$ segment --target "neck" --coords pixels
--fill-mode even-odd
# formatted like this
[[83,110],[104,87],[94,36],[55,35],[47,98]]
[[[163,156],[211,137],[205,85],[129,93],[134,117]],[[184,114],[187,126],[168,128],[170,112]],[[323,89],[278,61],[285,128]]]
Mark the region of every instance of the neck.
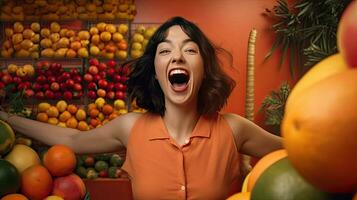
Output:
[[166,104],[166,111],[164,116],[163,119],[167,129],[170,135],[176,142],[180,144],[184,143],[185,139],[189,138],[191,135],[195,127],[200,116],[199,115],[197,111],[197,106],[196,104],[188,106],[174,105],[170,105]]

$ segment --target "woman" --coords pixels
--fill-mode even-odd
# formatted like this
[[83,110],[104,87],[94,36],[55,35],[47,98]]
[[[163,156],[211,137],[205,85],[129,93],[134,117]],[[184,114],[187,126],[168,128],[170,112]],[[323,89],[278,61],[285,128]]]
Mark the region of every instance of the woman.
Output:
[[282,148],[281,139],[265,131],[251,122],[235,114],[219,114],[220,110],[226,102],[235,84],[221,69],[217,59],[216,50],[207,38],[196,25],[180,17],[175,17],[160,26],[151,39],[143,56],[131,62],[132,70],[128,84],[128,91],[129,99],[136,99],[138,105],[148,110],[147,114],[131,113],[120,116],[101,127],[79,134],[79,130],[57,127],[15,116],[8,116],[5,112],[0,112],[0,118],[8,122],[14,129],[49,145],[61,143],[67,145],[77,153],[96,153],[117,151],[121,146],[127,146],[127,158],[122,169],[128,172],[131,179],[134,199],[223,199],[227,197],[230,185],[239,176],[239,169],[238,152],[257,157],[261,157],[274,150]]

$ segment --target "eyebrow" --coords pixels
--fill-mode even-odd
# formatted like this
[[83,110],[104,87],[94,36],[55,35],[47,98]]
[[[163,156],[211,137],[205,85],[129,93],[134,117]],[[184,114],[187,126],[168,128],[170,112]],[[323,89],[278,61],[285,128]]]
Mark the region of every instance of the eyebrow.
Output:
[[[189,42],[195,42],[190,38],[186,39],[182,42],[185,44]],[[166,42],[169,43],[172,43],[172,41],[167,39],[165,39],[161,42],[160,43]]]

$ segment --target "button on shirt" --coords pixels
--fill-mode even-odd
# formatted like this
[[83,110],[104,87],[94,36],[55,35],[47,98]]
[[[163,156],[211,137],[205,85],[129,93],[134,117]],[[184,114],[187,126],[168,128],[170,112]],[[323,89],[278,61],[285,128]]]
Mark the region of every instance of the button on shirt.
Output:
[[138,119],[133,128],[129,137],[126,160],[123,166],[123,170],[127,171],[131,180],[134,199],[144,200],[159,199],[173,199],[177,200],[182,199],[226,199],[232,182],[238,178],[239,168],[239,156],[231,129],[225,119],[221,115],[217,115],[211,118],[201,116],[198,121],[191,135],[183,145],[177,145],[175,141],[171,138],[160,115],[147,113]]

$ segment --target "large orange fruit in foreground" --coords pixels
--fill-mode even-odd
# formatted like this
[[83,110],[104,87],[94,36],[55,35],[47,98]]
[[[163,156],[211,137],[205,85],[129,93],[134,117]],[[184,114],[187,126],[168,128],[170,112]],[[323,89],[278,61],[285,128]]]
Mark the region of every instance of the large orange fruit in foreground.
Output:
[[258,161],[249,174],[249,176],[247,184],[247,190],[248,192],[251,191],[255,184],[257,180],[264,171],[265,170],[271,165],[277,161],[287,156],[287,153],[285,149],[281,149],[270,153],[265,156]]
[[1,200],[27,200],[29,199],[25,196],[21,194],[13,193],[14,194],[9,194],[1,198]]
[[357,120],[357,69],[350,69],[336,74],[318,82],[305,90],[304,94],[295,97],[288,106],[282,124],[282,131],[284,139],[284,144],[293,165],[303,177],[316,186],[326,191],[333,192],[352,192],[357,190]]
[[35,165],[33,166],[28,168],[22,173],[21,180],[21,193],[23,194],[32,200],[41,200],[49,195],[52,190],[53,185],[53,181],[51,176],[47,169],[44,166],[40,165]]
[[55,145],[48,149],[48,150],[44,156],[44,164],[49,171],[53,176],[63,176],[71,174],[74,169],[75,169],[76,163],[76,157],[73,151],[68,147],[67,146],[58,144],[59,145]]
[[226,199],[227,200],[250,200],[251,193],[249,192],[240,192],[242,193],[237,193],[233,195]]

